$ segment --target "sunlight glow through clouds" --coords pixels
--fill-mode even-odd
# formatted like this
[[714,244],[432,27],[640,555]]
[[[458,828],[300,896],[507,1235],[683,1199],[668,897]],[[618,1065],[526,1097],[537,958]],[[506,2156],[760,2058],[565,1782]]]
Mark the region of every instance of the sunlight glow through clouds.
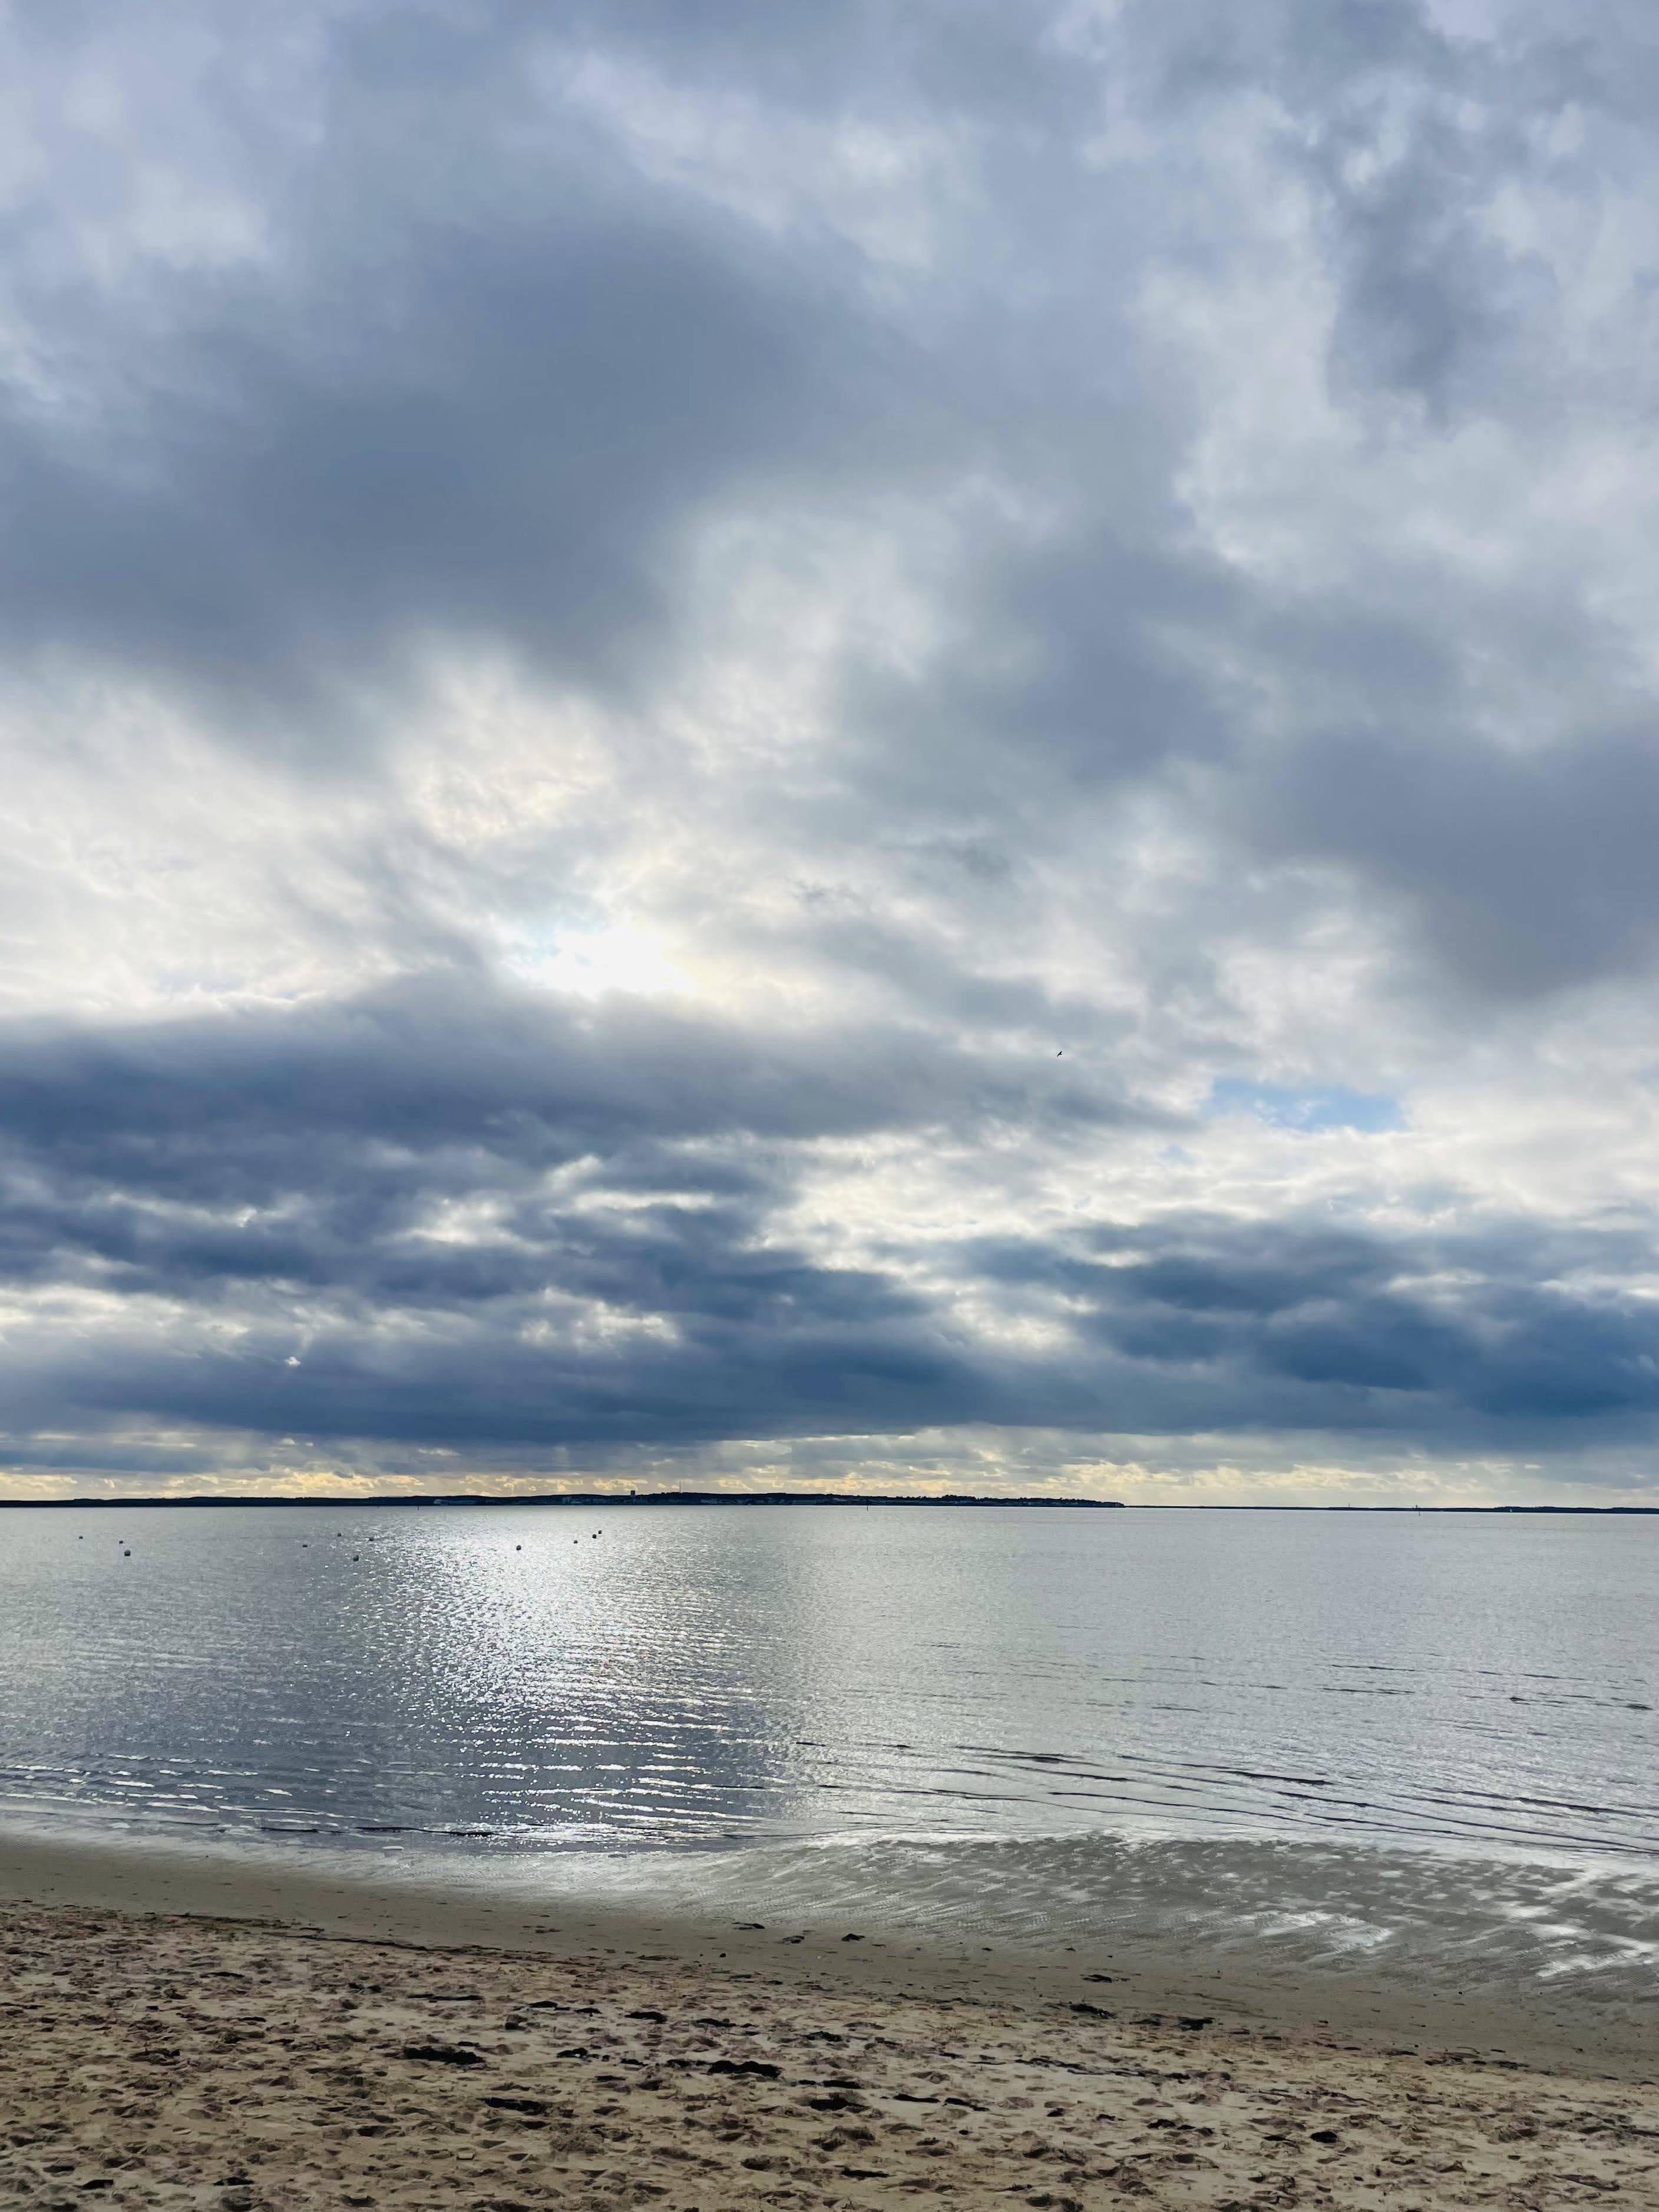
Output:
[[510,971],[542,988],[589,1000],[613,992],[651,996],[681,992],[691,988],[686,971],[666,957],[661,939],[648,931],[623,925],[562,933],[545,950],[524,947],[508,954],[506,963]]

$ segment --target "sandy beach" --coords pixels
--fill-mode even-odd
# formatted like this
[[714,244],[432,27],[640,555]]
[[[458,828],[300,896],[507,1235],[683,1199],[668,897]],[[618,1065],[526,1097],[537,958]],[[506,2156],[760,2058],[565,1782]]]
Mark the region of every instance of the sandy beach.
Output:
[[1368,2207],[1659,2205],[1659,2091],[1624,2049],[1548,2066],[1474,2044],[1438,2048],[1298,2017],[1290,1991],[1224,1982],[1206,2009],[1148,2009],[1149,1979],[1078,1959],[1039,1971],[1012,1960],[904,1950],[855,1930],[654,1923],[606,1913],[533,1926],[461,1900],[395,1896],[262,1870],[212,1877],[173,1858],[10,1844],[0,1857],[0,2060],[5,2084],[0,2201],[37,2208],[102,2202],[256,2212],[296,2206],[660,2206],[672,2212],[767,2205],[886,2207],[930,2196],[973,2208],[1012,2200],[1050,2212],[1127,2200],[1190,2208]]

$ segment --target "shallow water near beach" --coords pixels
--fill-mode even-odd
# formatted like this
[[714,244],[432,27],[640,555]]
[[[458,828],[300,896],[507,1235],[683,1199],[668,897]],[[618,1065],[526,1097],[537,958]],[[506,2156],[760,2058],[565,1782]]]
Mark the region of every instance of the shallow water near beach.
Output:
[[878,1508],[599,1508],[19,1510],[0,1516],[0,1823],[374,1860],[380,1873],[581,1889],[687,1909],[861,1912],[951,1937],[1058,1942],[1109,1925],[1181,1926],[1213,1948],[1256,1942],[1310,1957],[1416,1960],[1476,1981],[1490,1968],[1650,1987],[1659,1952],[1659,1775],[1653,1705],[1659,1526],[1649,1521]]

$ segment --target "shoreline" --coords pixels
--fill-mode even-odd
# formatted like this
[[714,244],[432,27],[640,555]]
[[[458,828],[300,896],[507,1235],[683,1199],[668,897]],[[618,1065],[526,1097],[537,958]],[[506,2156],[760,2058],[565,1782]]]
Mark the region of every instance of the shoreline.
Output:
[[645,1897],[628,1902],[560,1884],[556,1863],[425,1863],[395,1870],[380,1858],[309,1856],[209,1843],[0,1831],[0,1912],[24,1907],[238,1925],[339,1942],[540,1960],[554,1966],[601,1957],[671,1961],[678,1970],[762,1977],[782,1990],[828,1987],[869,1999],[988,2002],[1026,2014],[1074,2007],[1077,2017],[1129,2021],[1207,2013],[1232,2030],[1300,2041],[1335,2036],[1369,2051],[1456,2050],[1548,2074],[1651,2084],[1659,2072],[1659,1989],[1634,2008],[1543,1977],[1506,1991],[1433,1986],[1425,1977],[1368,1971],[1363,1956],[1316,1967],[1247,1941],[1227,1949],[1120,1922],[1051,1944],[984,1939],[989,1929],[962,1926],[943,1935],[837,1906],[803,1917],[798,1898],[777,1912],[759,1885],[747,1923],[725,1907],[698,1911]]
[[[450,1923],[447,1944],[416,1917],[401,1937],[339,1923],[386,1908],[312,1888],[221,1895],[215,1917],[143,1904],[151,1880],[129,1869],[124,1906],[17,1901],[20,1883],[84,1890],[96,1874],[84,1861],[33,1869],[9,1855],[0,1910],[0,2057],[8,2080],[0,2201],[66,2212],[94,2191],[112,2206],[243,2212],[457,2205],[472,2212],[612,2212],[647,2204],[667,2212],[894,2212],[924,2195],[972,2212],[1021,2203],[1037,2212],[1082,2212],[1133,2197],[1179,2212],[1403,2212],[1409,2207],[1653,2203],[1659,2091],[1463,2049],[1382,2048],[1324,2024],[1291,2033],[1204,2010],[1124,2017],[968,1964],[956,1978],[865,1956],[868,1946],[765,1948],[757,1930],[694,1931],[610,1916],[524,1946],[507,1924]],[[333,1911],[334,1925],[243,1917],[250,1905],[271,1902]]]

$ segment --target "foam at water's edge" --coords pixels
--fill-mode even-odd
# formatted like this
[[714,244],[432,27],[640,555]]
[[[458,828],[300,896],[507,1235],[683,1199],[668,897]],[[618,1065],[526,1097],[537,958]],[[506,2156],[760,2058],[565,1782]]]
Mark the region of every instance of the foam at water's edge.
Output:
[[[1179,1838],[1139,1841],[1098,1836],[999,1842],[976,1838],[781,1846],[696,1856],[583,1862],[580,1878],[618,1894],[678,1903],[849,1915],[952,1938],[980,1934],[995,1942],[1045,1948],[1111,1935],[1187,1945],[1212,1954],[1265,1951],[1304,1968],[1326,1965],[1478,1986],[1572,1978],[1610,1999],[1650,1999],[1659,1964],[1659,1881],[1650,1875],[1513,1861],[1458,1860],[1437,1853]],[[562,1886],[578,1873],[568,1862],[559,1871]]]

